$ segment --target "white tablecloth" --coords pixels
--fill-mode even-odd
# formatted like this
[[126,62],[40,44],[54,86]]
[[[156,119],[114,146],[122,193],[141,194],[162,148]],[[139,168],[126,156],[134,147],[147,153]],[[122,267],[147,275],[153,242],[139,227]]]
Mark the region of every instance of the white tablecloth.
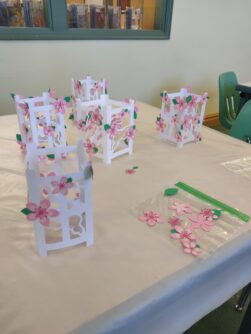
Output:
[[[251,183],[244,178],[225,169],[219,163],[251,155],[251,146],[210,129],[203,127],[203,141],[196,144],[186,144],[183,149],[178,149],[172,144],[159,140],[154,123],[159,109],[140,103],[140,111],[137,123],[138,132],[132,157],[124,156],[113,161],[109,167],[98,160],[94,161],[93,201],[94,205],[94,245],[90,247],[80,246],[52,253],[48,257],[42,258],[37,255],[32,226],[19,211],[26,205],[26,183],[24,175],[24,163],[14,136],[18,132],[16,116],[1,116],[0,121],[0,214],[1,218],[0,229],[0,334],[20,334],[105,333],[156,334],[160,333],[177,334],[181,333],[210,311],[221,304],[251,280],[251,223],[244,224],[239,236],[228,242],[206,259],[199,259],[184,254],[167,235],[161,235],[154,233],[132,215],[132,208],[178,181],[182,181],[250,215],[251,211],[250,201]],[[74,143],[76,136],[76,129],[69,123],[68,127],[69,143]],[[140,166],[136,174],[130,175],[125,174],[125,169],[135,165]]]

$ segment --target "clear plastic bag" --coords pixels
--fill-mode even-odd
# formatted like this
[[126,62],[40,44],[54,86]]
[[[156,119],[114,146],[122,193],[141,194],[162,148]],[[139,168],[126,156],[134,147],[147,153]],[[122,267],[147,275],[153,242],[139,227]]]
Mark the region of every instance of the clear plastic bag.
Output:
[[[192,255],[205,257],[213,252],[236,234],[240,228],[250,217],[204,194],[204,198],[188,192],[178,187],[174,188],[169,188],[155,196],[142,203],[133,210],[133,214],[148,227],[165,238],[171,238],[184,252]],[[210,201],[204,200],[210,198]],[[176,230],[177,226],[179,231]]]
[[232,172],[243,176],[250,180],[251,180],[251,157],[244,157],[239,159],[238,159],[221,163],[221,165]]

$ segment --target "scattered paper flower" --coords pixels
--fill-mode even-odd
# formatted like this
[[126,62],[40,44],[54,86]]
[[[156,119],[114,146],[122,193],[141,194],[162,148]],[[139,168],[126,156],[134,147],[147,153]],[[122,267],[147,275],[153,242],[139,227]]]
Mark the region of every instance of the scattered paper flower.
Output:
[[192,209],[190,205],[191,204],[186,203],[176,200],[172,202],[172,205],[168,208],[175,211],[177,215],[180,215],[192,213]]
[[188,228],[183,228],[182,226],[176,225],[174,229],[171,230],[171,238],[176,239],[192,241],[194,241],[196,240],[196,236],[193,233],[192,229]]
[[145,211],[142,217],[141,215],[138,219],[144,222],[146,222],[147,225],[151,226],[151,227],[156,225],[158,223],[162,223],[164,222],[162,217],[161,216],[159,212],[155,212],[150,210],[151,211]]
[[176,226],[181,224],[182,220],[179,218],[175,216],[173,216],[169,218],[168,223],[173,226],[176,227]]
[[184,252],[187,254],[191,254],[195,256],[201,255],[200,254],[201,250],[199,245],[196,242],[188,240],[183,240],[182,243]]
[[96,147],[95,143],[91,142],[90,138],[89,140],[88,138],[87,140],[84,144],[85,150],[86,148],[86,153],[90,155],[95,154],[98,152],[98,148]]
[[49,218],[56,217],[59,215],[59,212],[55,209],[50,208],[51,202],[47,199],[45,199],[40,202],[40,205],[36,205],[38,204],[32,202],[28,202],[25,209],[21,210],[23,214],[27,215],[27,219],[31,221],[40,220],[41,225],[47,226],[51,223]]

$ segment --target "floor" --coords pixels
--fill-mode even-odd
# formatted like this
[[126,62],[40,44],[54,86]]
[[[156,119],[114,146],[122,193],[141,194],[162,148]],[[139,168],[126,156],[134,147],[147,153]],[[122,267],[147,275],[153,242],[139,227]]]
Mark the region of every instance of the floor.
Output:
[[[183,334],[237,334],[242,319],[245,313],[246,308],[249,302],[247,302],[243,311],[241,312],[236,311],[234,308],[240,294],[240,292],[235,295],[224,304],[220,307],[216,309],[199,321]],[[226,133],[228,132],[222,126],[218,125],[211,128],[213,128],[221,132]],[[249,296],[249,300],[251,299]]]

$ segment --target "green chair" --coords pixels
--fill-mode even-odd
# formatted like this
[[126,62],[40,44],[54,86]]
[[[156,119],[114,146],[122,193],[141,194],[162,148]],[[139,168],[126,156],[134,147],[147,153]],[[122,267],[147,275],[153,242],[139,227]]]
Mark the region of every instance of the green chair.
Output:
[[249,101],[245,103],[237,117],[234,121],[232,126],[229,132],[230,137],[231,136],[247,142],[251,144],[251,100],[249,100]]
[[230,129],[237,115],[238,106],[240,101],[240,97],[238,92],[236,90],[236,86],[238,82],[235,72],[226,72],[219,75],[219,119],[222,126],[227,129]]

